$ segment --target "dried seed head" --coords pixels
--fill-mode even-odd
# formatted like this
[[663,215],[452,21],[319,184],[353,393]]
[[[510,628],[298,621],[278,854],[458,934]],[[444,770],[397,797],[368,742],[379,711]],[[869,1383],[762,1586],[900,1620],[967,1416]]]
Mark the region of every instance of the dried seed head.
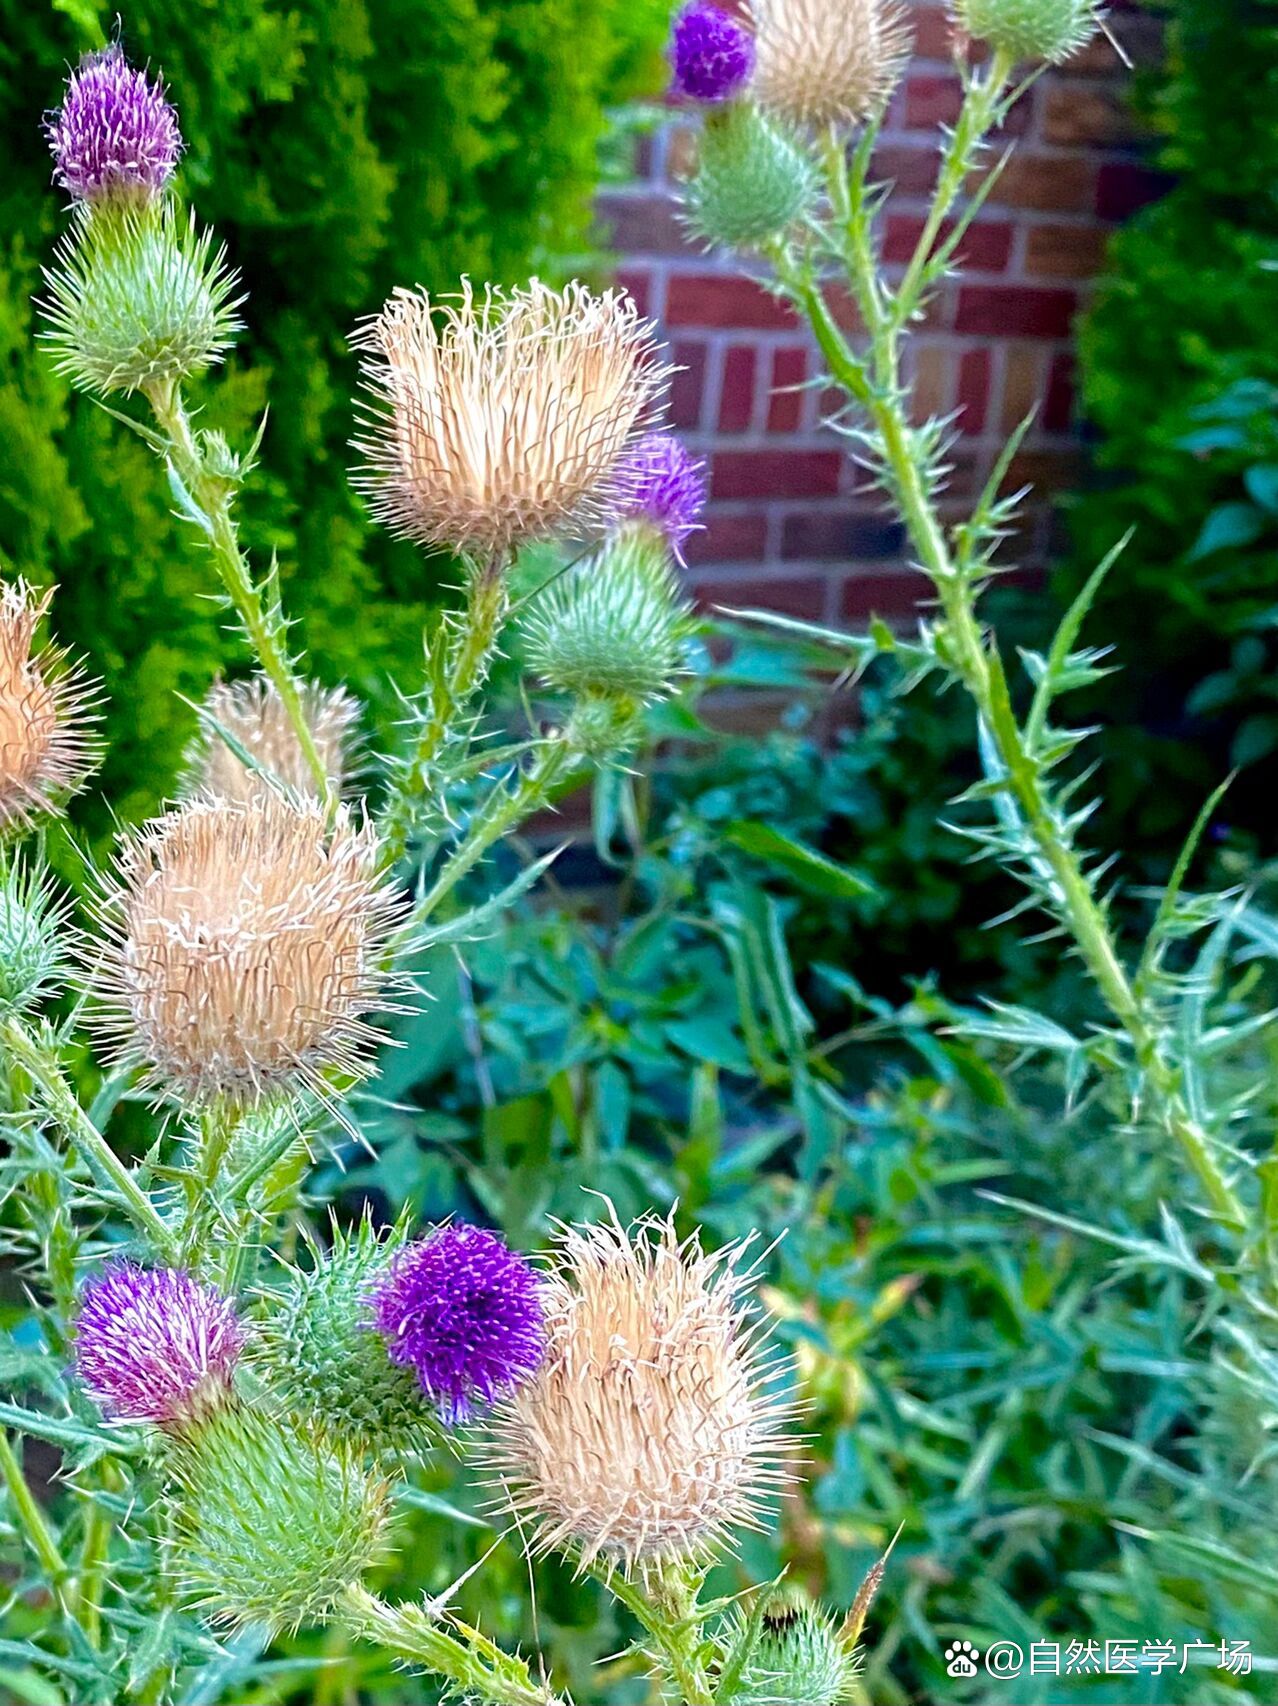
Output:
[[114,1262],[85,1286],[75,1327],[76,1367],[80,1380],[107,1413],[114,1418],[149,1421],[166,1428],[181,1428],[229,1402],[234,1370],[244,1342],[244,1332],[230,1299],[180,1269],[146,1269],[126,1261]]
[[[205,726],[191,753],[186,791],[243,803],[279,789],[272,784],[280,784],[297,797],[318,797],[316,781],[293,724],[274,685],[261,676],[244,681],[214,683],[204,703]],[[306,720],[334,792],[341,793],[349,735],[359,715],[359,704],[344,688],[328,689],[308,681],[299,689]],[[213,725],[220,725],[261,768],[246,765]]]
[[376,1034],[362,1016],[386,1005],[387,981],[380,962],[401,905],[377,875],[377,847],[372,831],[341,810],[330,828],[322,804],[269,794],[245,803],[198,798],[126,836],[119,855],[117,880],[101,911],[109,940],[96,968],[106,992],[103,1028],[122,1058],[147,1062],[150,1081],[198,1101],[221,1096],[244,1106],[307,1087],[325,1095],[325,1072],[364,1076]]
[[38,814],[55,810],[80,786],[97,762],[98,742],[94,731],[96,690],[77,668],[67,668],[65,654],[56,649],[33,650],[35,631],[53,599],[53,589],[37,592],[24,580],[7,584],[0,593],[0,831],[27,828]]
[[752,90],[761,104],[776,115],[798,124],[858,124],[885,105],[896,86],[910,52],[911,38],[896,0],[751,0],[757,44],[757,67]]
[[79,201],[125,200],[148,201],[159,195],[172,177],[183,146],[175,111],[166,99],[163,81],[131,67],[116,43],[84,56],[68,81],[63,106],[46,118],[45,129],[55,161],[54,180]]
[[617,465],[633,438],[647,426],[666,385],[667,371],[655,360],[655,335],[626,295],[610,291],[597,296],[575,283],[558,293],[535,281],[526,288],[506,293],[490,288],[477,300],[468,284],[453,299],[435,300],[424,292],[398,291],[354,341],[364,353],[364,378],[372,397],[363,438],[356,444],[367,460],[356,478],[369,494],[374,513],[393,530],[429,546],[449,547],[486,560],[529,540],[601,525],[615,506]]
[[745,1293],[748,1276],[737,1269],[741,1246],[707,1256],[696,1237],[680,1243],[670,1222],[644,1221],[628,1232],[617,1224],[565,1229],[542,1292],[547,1348],[538,1374],[500,1407],[486,1451],[512,1512],[535,1525],[537,1550],[564,1550],[585,1565],[600,1559],[629,1573],[652,1571],[671,1559],[698,1559],[714,1551],[735,1527],[753,1525],[767,1488],[785,1482],[787,1407],[774,1389],[775,1367],[763,1350]]
[[167,1461],[175,1486],[171,1520],[174,1575],[194,1606],[214,1621],[235,1626],[256,1624],[275,1631],[324,1620],[346,1588],[353,1585],[382,1552],[389,1513],[386,1482],[366,1472],[358,1449],[322,1439],[308,1428],[240,1404],[219,1409],[176,1441]]

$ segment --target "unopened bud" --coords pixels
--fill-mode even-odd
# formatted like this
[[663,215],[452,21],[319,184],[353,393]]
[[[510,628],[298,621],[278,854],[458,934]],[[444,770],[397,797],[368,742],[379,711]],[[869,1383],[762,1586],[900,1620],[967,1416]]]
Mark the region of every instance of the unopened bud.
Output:
[[1103,22],[1103,0],[954,0],[955,21],[970,35],[1019,60],[1039,60],[1060,64],[1083,48]]
[[707,243],[732,249],[753,249],[785,233],[811,207],[817,182],[811,158],[794,131],[746,101],[709,116],[700,137],[698,170],[685,189],[684,206],[688,226]]

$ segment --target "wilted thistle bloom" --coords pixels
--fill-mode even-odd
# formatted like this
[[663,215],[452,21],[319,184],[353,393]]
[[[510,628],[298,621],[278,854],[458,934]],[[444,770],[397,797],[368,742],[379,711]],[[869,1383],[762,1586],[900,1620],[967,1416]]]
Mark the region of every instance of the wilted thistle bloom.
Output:
[[789,121],[814,124],[857,124],[884,106],[898,82],[910,50],[910,38],[896,0],[751,0],[756,36],[757,65],[753,89],[762,106]]
[[56,648],[34,649],[35,631],[53,599],[52,589],[37,592],[21,579],[5,586],[0,594],[0,831],[26,828],[38,814],[56,809],[80,786],[97,761],[98,745],[94,732],[96,692],[77,669],[67,667],[65,654]]
[[294,801],[272,794],[245,803],[197,798],[124,837],[116,880],[101,911],[109,940],[96,965],[104,1002],[103,1027],[121,1058],[148,1064],[148,1080],[197,1101],[220,1097],[243,1106],[307,1087],[325,1095],[325,1072],[362,1077],[376,1034],[362,1016],[386,1004],[387,979],[380,962],[401,908],[397,898],[378,876],[374,833],[342,809],[330,824],[319,801]]
[[69,80],[63,106],[47,118],[46,131],[55,162],[54,180],[78,200],[93,203],[105,200],[146,202],[160,195],[172,177],[183,146],[176,115],[166,98],[162,81],[130,66],[117,43],[83,57]]
[[[294,726],[275,687],[262,676],[234,683],[215,682],[203,705],[204,725],[188,765],[187,789],[230,801],[247,802],[278,790],[279,783],[296,796],[318,797],[317,783]],[[308,681],[299,687],[304,714],[333,792],[340,792],[344,776],[347,742],[359,712],[358,702],[343,688],[327,689]],[[260,768],[251,768],[218,731],[224,729]]]
[[450,1224],[439,1228],[399,1252],[371,1292],[372,1320],[392,1361],[413,1371],[420,1387],[448,1426],[467,1421],[478,1404],[488,1404],[516,1389],[536,1371],[543,1353],[543,1320],[538,1277],[526,1258],[511,1250],[496,1233],[468,1225]]
[[615,1224],[565,1230],[543,1293],[547,1343],[541,1371],[499,1410],[487,1454],[513,1513],[535,1525],[538,1550],[563,1549],[585,1567],[597,1560],[630,1573],[709,1555],[737,1526],[754,1524],[766,1489],[787,1479],[783,1466],[787,1409],[774,1390],[774,1370],[762,1348],[744,1292],[747,1278],[735,1265],[741,1248],[706,1255],[695,1237],[681,1243],[670,1223],[641,1222],[631,1235]]
[[172,1506],[172,1561],[177,1580],[191,1602],[213,1620],[237,1626],[253,1623],[277,1631],[324,1619],[342,1593],[379,1557],[388,1520],[387,1483],[364,1469],[359,1452],[344,1444],[325,1441],[307,1428],[240,1404],[219,1410],[181,1438],[168,1463],[176,1488]]
[[421,1445],[434,1417],[414,1368],[392,1360],[386,1344],[375,1328],[373,1295],[385,1279],[406,1232],[402,1225],[380,1235],[366,1218],[352,1233],[335,1228],[332,1249],[316,1253],[311,1267],[294,1269],[275,1309],[262,1324],[255,1346],[255,1361],[273,1390],[297,1415],[313,1417],[328,1433],[383,1451]]
[[684,95],[703,102],[717,103],[738,94],[749,80],[754,67],[754,43],[748,31],[718,6],[702,0],[694,0],[680,12],[674,23],[671,51],[675,88]]
[[48,326],[44,333],[57,369],[79,388],[99,394],[130,393],[198,375],[225,353],[241,324],[236,314],[236,277],[226,266],[224,250],[168,201],[157,206],[125,207],[114,219],[102,219],[85,204],[76,208],[70,234],[59,244],[54,268],[46,272],[48,295],[43,307]]
[[800,1587],[785,1585],[770,1591],[758,1623],[737,1613],[734,1633],[728,1649],[729,1662],[742,1664],[731,1698],[738,1706],[836,1706],[852,1697],[857,1670],[856,1660],[831,1619],[814,1606]]
[[705,464],[692,456],[678,436],[666,430],[647,434],[632,447],[620,468],[618,482],[624,493],[621,515],[647,522],[659,531],[677,555],[688,538],[699,526],[706,499]]
[[709,244],[734,249],[755,249],[788,231],[810,207],[816,194],[816,171],[809,152],[789,124],[744,101],[710,117],[700,136],[697,170],[684,192],[685,218],[693,233]]
[[119,1260],[89,1281],[83,1290],[75,1326],[76,1368],[80,1380],[109,1416],[179,1429],[198,1421],[229,1401],[234,1370],[245,1338],[232,1301],[184,1271],[164,1268],[149,1269]]
[[1102,22],[1104,11],[1102,0],[954,0],[954,20],[969,34],[1018,59],[1038,59],[1060,64],[1086,45]]
[[621,700],[636,708],[670,694],[684,666],[684,644],[689,624],[688,607],[682,598],[663,538],[648,527],[631,523],[620,528],[595,555],[554,578],[529,604],[520,629],[521,651],[526,664],[548,689],[577,697]]
[[66,922],[66,905],[55,900],[47,878],[39,871],[0,854],[0,1014],[21,1013],[31,1008],[51,986],[59,981],[65,968],[60,934]]
[[615,506],[617,465],[634,437],[647,425],[666,384],[667,370],[656,361],[654,333],[626,295],[610,291],[597,296],[575,283],[558,293],[536,282],[507,294],[490,288],[478,299],[467,284],[455,299],[436,300],[425,294],[399,290],[356,338],[373,401],[365,437],[356,444],[368,460],[357,478],[367,491],[375,514],[393,530],[430,546],[450,547],[486,561],[501,557],[525,541],[599,526]]

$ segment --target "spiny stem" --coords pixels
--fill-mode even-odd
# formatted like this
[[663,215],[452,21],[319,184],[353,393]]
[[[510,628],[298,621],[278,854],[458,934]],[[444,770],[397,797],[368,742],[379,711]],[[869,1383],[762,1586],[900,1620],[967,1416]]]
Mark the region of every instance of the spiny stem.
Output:
[[116,1154],[77,1101],[56,1062],[47,1055],[17,1019],[10,1019],[3,1027],[0,1037],[11,1058],[23,1067],[41,1093],[48,1112],[60,1126],[99,1184],[111,1187],[134,1225],[148,1238],[158,1255],[167,1260],[174,1260],[178,1247],[173,1232],[123,1161]]
[[282,617],[277,606],[269,610],[241,547],[232,510],[234,485],[210,470],[207,455],[195,433],[179,385],[168,383],[147,388],[146,396],[167,439],[167,453],[181,485],[199,511],[206,537],[222,582],[259,664],[279,696],[322,800],[331,811],[337,806],[336,795],[305,711],[293,666],[282,640]]
[[698,1615],[697,1588],[677,1566],[657,1571],[647,1584],[630,1581],[616,1573],[598,1573],[613,1596],[625,1604],[657,1645],[659,1657],[678,1689],[681,1706],[714,1706],[716,1695],[703,1658],[703,1618]]
[[21,1526],[47,1578],[65,1607],[71,1572],[59,1549],[56,1539],[27,1481],[21,1464],[12,1446],[7,1432],[0,1428],[0,1474],[8,1490],[11,1503]]

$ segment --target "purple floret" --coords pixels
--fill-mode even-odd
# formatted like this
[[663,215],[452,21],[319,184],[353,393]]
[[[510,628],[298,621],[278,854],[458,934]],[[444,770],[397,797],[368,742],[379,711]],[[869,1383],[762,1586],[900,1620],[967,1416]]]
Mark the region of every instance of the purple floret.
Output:
[[439,1228],[401,1251],[372,1295],[372,1324],[385,1341],[391,1361],[413,1369],[423,1391],[448,1426],[467,1421],[478,1403],[490,1403],[514,1389],[537,1371],[543,1352],[543,1315],[538,1277],[530,1264],[494,1233],[468,1225],[454,1224]]
[[647,520],[664,533],[677,555],[690,534],[700,526],[699,519],[707,498],[703,462],[695,459],[675,434],[655,431],[641,438],[632,448],[618,478],[622,493],[621,516]]
[[112,1264],[85,1286],[75,1327],[77,1373],[81,1381],[108,1414],[119,1419],[149,1421],[164,1426],[191,1420],[229,1395],[234,1369],[244,1342],[244,1331],[230,1299],[181,1270],[144,1268],[124,1260]]
[[680,13],[675,23],[671,53],[676,90],[692,99],[712,103],[724,101],[738,94],[748,82],[754,69],[755,50],[752,36],[740,23],[716,6],[695,0]]
[[55,161],[54,180],[78,200],[92,202],[114,197],[148,200],[158,195],[173,175],[183,146],[175,111],[166,99],[162,82],[130,67],[119,45],[114,44],[85,57],[69,79],[63,106],[46,120],[46,131]]

